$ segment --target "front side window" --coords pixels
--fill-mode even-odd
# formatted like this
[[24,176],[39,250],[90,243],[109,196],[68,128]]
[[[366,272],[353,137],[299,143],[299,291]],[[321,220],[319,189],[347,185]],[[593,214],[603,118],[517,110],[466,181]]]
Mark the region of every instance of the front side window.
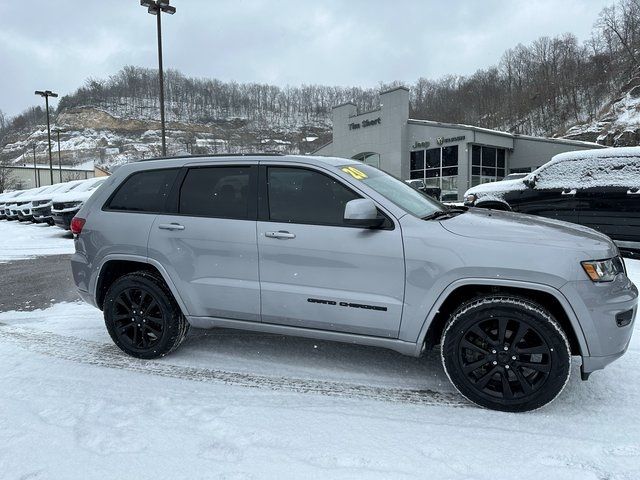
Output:
[[[268,183],[269,217],[271,221],[290,223],[331,225],[338,226],[344,225],[344,210],[347,202],[360,197],[341,183],[326,175],[316,171],[302,168],[274,167],[269,167],[267,176]],[[372,168],[365,165],[358,168]]]
[[112,210],[139,212],[162,212],[165,208],[166,199],[178,173],[178,169],[163,169],[159,170],[152,170],[137,172],[127,178],[114,194],[108,204],[108,208]]
[[251,167],[245,166],[230,166],[228,167],[214,167],[192,168],[187,172],[180,191],[179,213],[183,215],[202,216],[217,218],[225,218],[246,220],[250,218],[250,189]]

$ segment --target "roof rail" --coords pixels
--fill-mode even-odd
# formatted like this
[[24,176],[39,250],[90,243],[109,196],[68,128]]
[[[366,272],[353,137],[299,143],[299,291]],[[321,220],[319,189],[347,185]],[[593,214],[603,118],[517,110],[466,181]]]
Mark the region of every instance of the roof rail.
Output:
[[222,157],[241,157],[264,156],[285,156],[281,153],[223,153],[221,154],[204,154],[186,155],[168,156],[164,157],[144,158],[136,161],[144,161],[167,160],[181,159],[188,158],[199,158]]

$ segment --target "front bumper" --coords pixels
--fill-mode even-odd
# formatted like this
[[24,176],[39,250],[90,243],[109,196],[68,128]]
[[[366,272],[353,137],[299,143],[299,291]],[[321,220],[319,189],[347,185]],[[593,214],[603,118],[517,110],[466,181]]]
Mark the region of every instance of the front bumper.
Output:
[[51,207],[34,208],[32,209],[33,215],[33,221],[37,223],[51,222],[52,218]]
[[[582,352],[582,371],[584,379],[593,371],[601,369],[623,355],[627,349],[631,338],[638,309],[638,288],[624,275],[619,275],[613,282],[597,283],[586,280],[570,282],[561,288],[561,292],[570,302],[579,321],[587,346],[588,351]],[[618,325],[617,316],[630,313],[631,321],[623,325]]]

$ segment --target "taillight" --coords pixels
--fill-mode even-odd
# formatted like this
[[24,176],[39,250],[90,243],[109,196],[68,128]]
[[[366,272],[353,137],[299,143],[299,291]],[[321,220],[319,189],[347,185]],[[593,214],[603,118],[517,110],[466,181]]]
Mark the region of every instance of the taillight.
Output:
[[78,217],[73,217],[71,221],[70,228],[71,232],[75,235],[79,235],[81,232],[86,221],[85,219]]

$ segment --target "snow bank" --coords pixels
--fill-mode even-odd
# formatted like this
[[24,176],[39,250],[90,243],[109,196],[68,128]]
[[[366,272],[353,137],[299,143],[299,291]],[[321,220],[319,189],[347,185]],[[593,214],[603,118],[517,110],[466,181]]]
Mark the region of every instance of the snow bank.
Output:
[[0,226],[0,263],[16,260],[34,258],[38,256],[64,254],[73,254],[74,250],[74,243],[67,232],[57,227],[51,227],[45,224],[38,224],[1,221]]

